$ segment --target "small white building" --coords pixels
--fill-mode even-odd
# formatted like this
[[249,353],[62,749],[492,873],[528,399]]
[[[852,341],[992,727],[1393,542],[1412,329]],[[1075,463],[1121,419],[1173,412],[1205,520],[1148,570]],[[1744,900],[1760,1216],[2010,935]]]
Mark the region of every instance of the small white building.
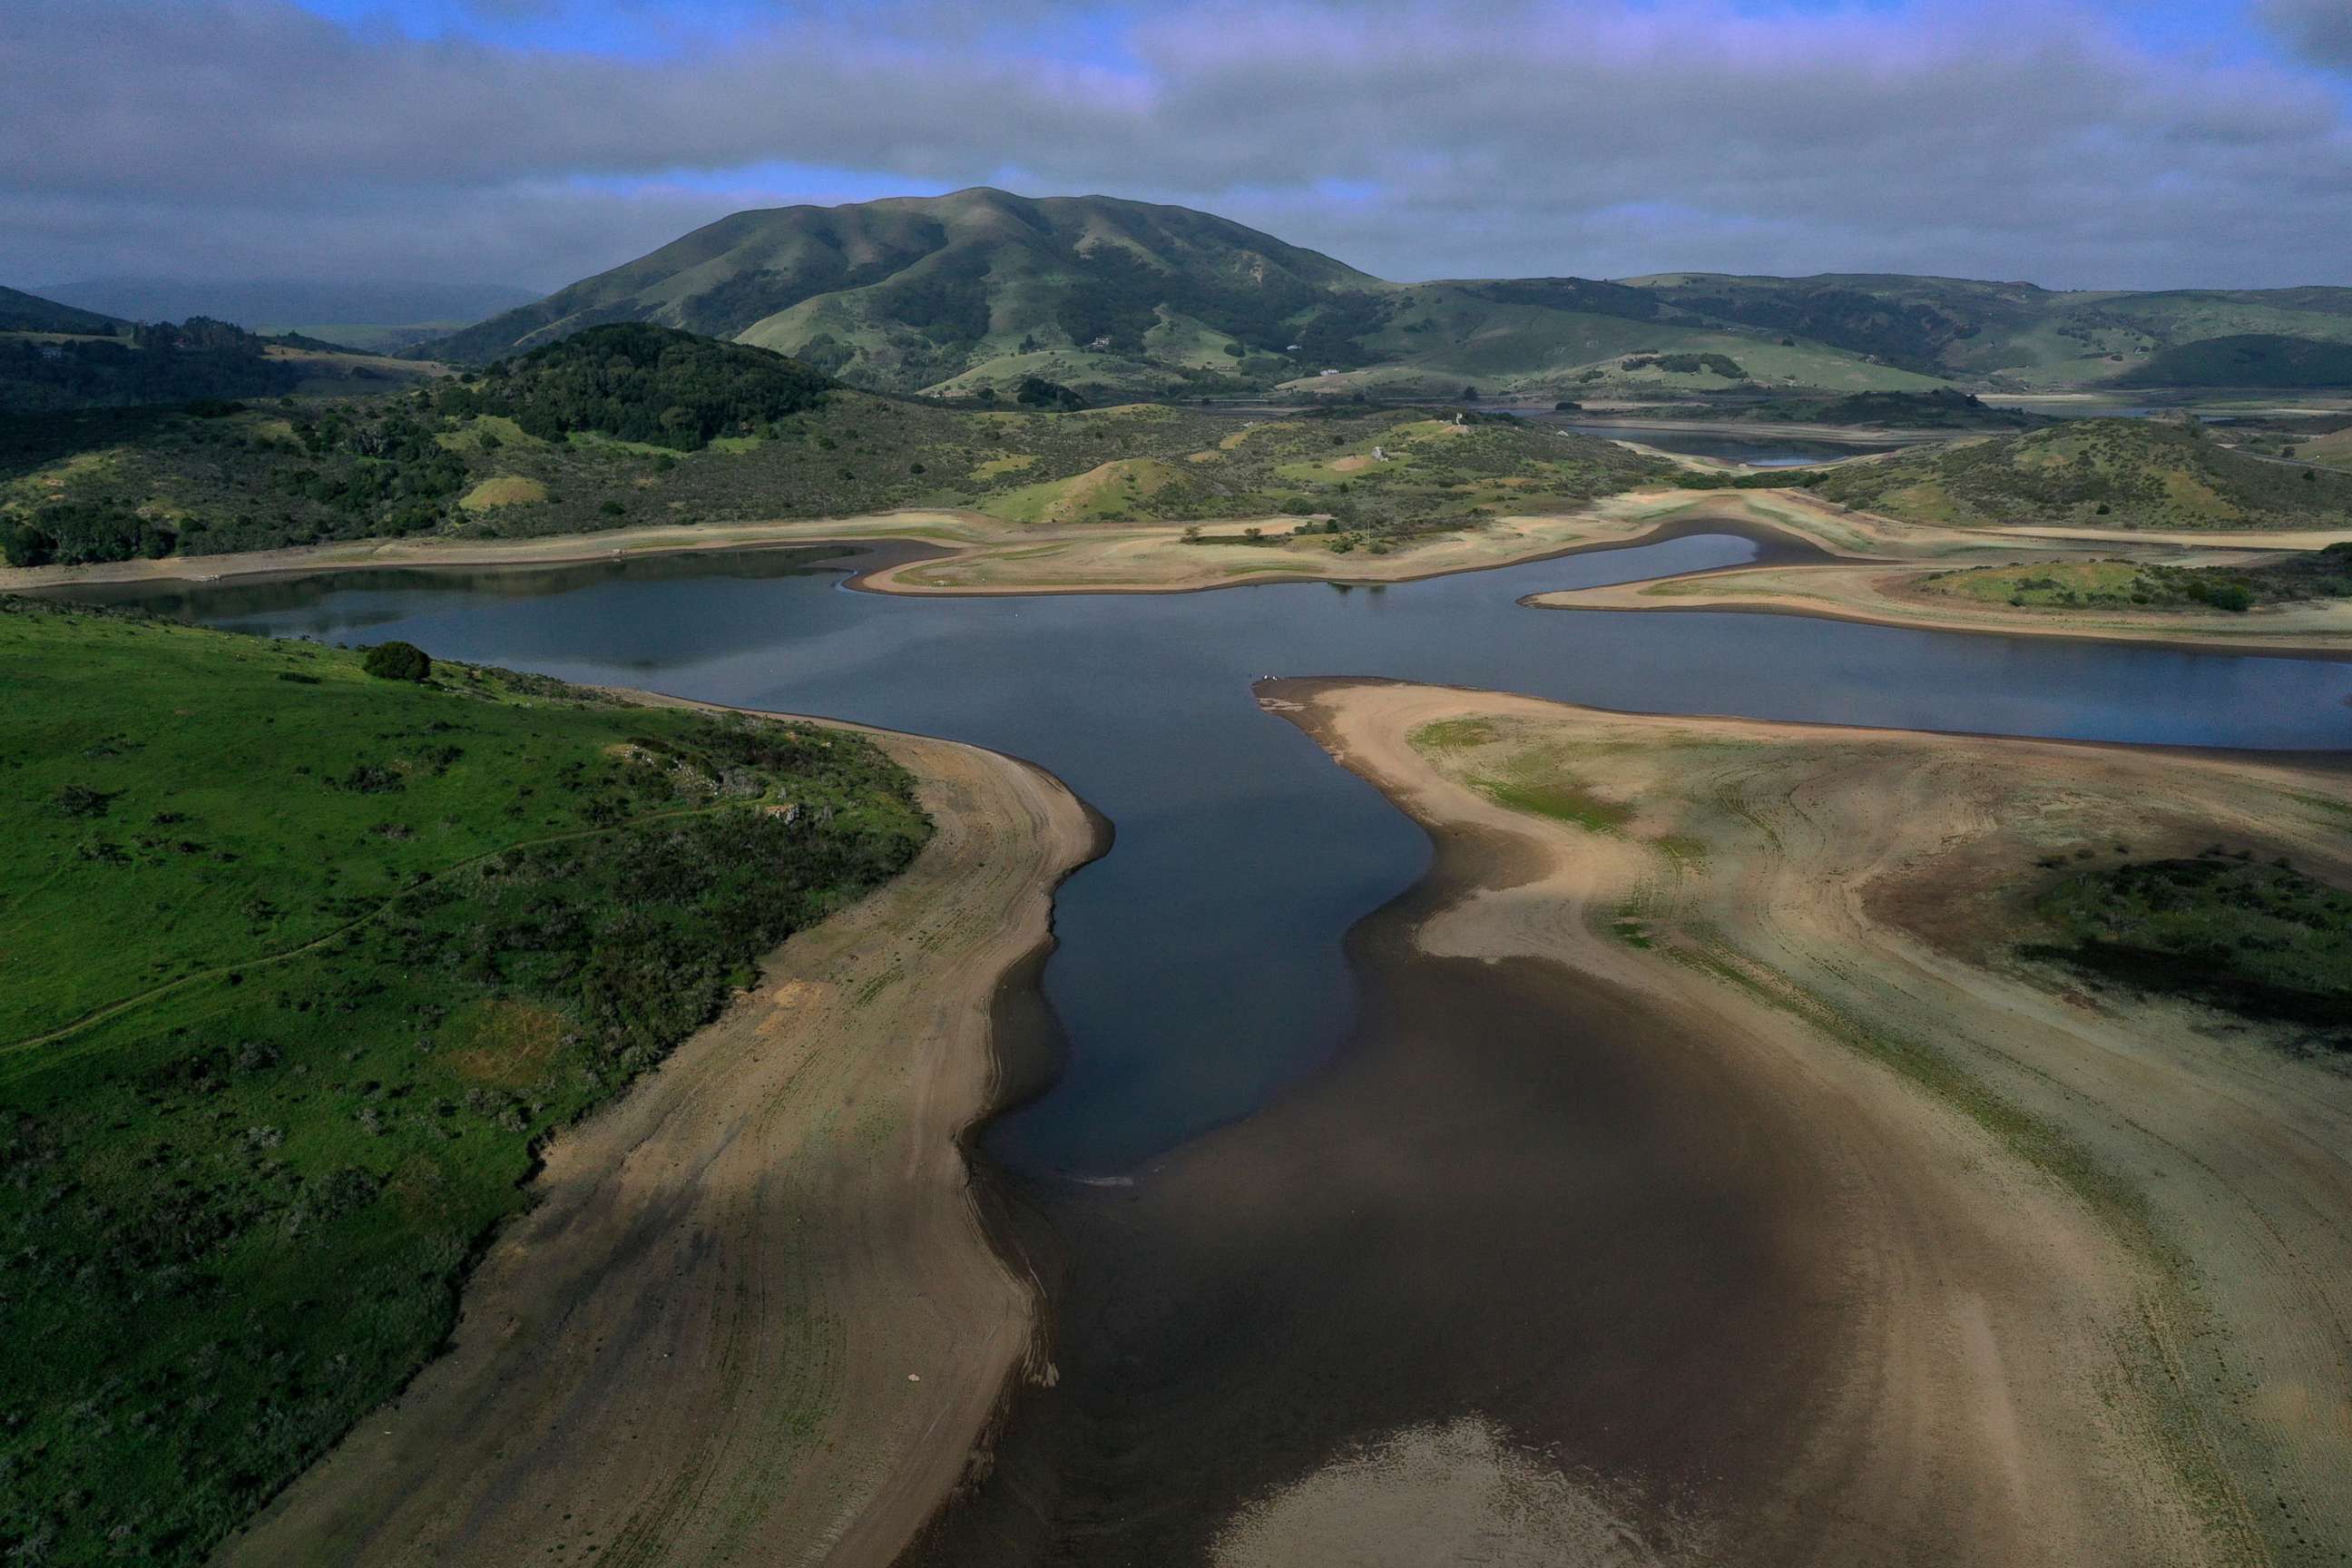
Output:
[[1328,377],[1335,376],[1340,373],[1336,370],[1328,368],[1320,371],[1319,375],[1323,377]]

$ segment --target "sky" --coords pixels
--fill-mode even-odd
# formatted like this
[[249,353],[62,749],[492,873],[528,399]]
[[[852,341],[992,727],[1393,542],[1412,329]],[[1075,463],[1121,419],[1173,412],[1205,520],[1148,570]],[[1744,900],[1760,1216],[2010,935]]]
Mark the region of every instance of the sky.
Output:
[[1389,278],[1878,270],[2023,279],[2063,288],[2263,287],[2352,282],[2352,0],[1637,0],[1110,5],[1076,0],[5,0],[0,5],[0,283],[30,288],[103,275],[440,279],[553,289],[744,207],[854,201],[992,184],[1030,195],[1107,194],[1210,209]]

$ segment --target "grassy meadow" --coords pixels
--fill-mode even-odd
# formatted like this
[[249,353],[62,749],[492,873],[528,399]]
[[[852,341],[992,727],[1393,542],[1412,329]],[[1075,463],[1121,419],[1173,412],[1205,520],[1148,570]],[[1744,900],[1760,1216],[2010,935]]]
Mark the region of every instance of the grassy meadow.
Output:
[[357,653],[0,599],[0,662],[16,679],[0,730],[0,1332],[16,1351],[0,1363],[0,1552],[29,1563],[194,1562],[418,1367],[450,1330],[460,1279],[499,1223],[521,1206],[540,1141],[615,1094],[707,1018],[781,940],[893,875],[929,836],[908,775],[861,738],[806,726],[623,705],[536,678],[440,665],[421,683],[370,677]]

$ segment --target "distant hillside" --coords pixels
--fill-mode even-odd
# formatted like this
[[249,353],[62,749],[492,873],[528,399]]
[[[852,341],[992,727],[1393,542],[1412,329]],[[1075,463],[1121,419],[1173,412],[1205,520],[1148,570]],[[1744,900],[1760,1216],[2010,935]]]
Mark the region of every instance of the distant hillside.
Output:
[[269,342],[226,323],[198,317],[178,325],[164,323],[128,327],[122,336],[68,338],[0,337],[0,413],[25,414],[284,395],[296,389],[305,378],[302,368],[282,357],[271,356]]
[[181,321],[194,315],[225,321],[253,330],[312,330],[334,322],[391,325],[470,321],[536,300],[535,292],[516,287],[407,280],[352,279],[326,280],[277,279],[192,280],[146,276],[112,276],[56,285],[47,291],[52,298],[91,310],[138,321]]
[[1915,521],[1966,525],[2045,524],[2159,530],[2342,527],[2352,518],[2352,475],[2257,458],[2220,445],[2200,426],[2180,422],[2105,419],[2074,421],[2042,430],[1910,451],[1825,471],[1814,484],[1815,492],[1836,502]]
[[2301,388],[2352,386],[2352,343],[2267,334],[2243,334],[2201,341],[2165,349],[2148,357],[2116,383],[2123,385]]
[[2023,388],[2116,384],[2213,385],[2210,368],[2195,359],[2167,361],[2168,350],[2250,333],[2317,343],[2352,343],[2352,289],[2058,292],[2025,283],[1857,274],[1790,279],[1673,273],[1629,280],[1681,310],[1791,335],[1902,369],[1990,386]]
[[14,289],[0,287],[0,332],[57,332],[105,335],[126,330],[129,322]]
[[850,390],[772,352],[640,324],[614,324],[572,336],[488,374],[366,398],[92,410],[0,420],[0,556],[17,566],[99,563],[140,555],[210,554],[392,535],[535,536],[633,526],[851,516],[902,508],[971,508],[1017,525],[1320,517],[1332,549],[1385,552],[1428,533],[1478,527],[1495,517],[1557,510],[1675,476],[1673,466],[1609,441],[1476,411],[1336,407],[1282,420],[1172,405],[952,407]]

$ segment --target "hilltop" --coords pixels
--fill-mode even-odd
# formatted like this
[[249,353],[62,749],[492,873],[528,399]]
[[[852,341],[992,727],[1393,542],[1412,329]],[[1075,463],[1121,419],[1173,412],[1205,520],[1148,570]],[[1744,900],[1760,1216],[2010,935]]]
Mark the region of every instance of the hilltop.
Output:
[[1815,493],[1836,502],[1912,521],[1968,525],[2043,524],[2143,529],[2305,529],[2342,525],[2352,510],[2352,475],[2255,457],[2221,445],[2199,424],[2172,421],[2096,419],[1905,452],[1824,471],[1811,484]]
[[2221,339],[2268,340],[2256,363],[2282,366],[2287,385],[2333,384],[2352,334],[2352,289],[2058,292],[2033,284],[1858,273],[1782,279],[1684,272],[1612,281],[1570,277],[1395,283],[1209,213],[1103,196],[1030,198],[979,187],[949,195],[739,212],[646,255],[414,351],[454,363],[486,363],[605,322],[646,321],[774,348],[866,390],[968,395],[1042,376],[1093,397],[1329,395],[1677,398],[1732,391],[1830,395],[1923,394],[1955,385],[2016,391],[2109,384],[2229,385],[2247,383],[2247,353],[2181,353]]

